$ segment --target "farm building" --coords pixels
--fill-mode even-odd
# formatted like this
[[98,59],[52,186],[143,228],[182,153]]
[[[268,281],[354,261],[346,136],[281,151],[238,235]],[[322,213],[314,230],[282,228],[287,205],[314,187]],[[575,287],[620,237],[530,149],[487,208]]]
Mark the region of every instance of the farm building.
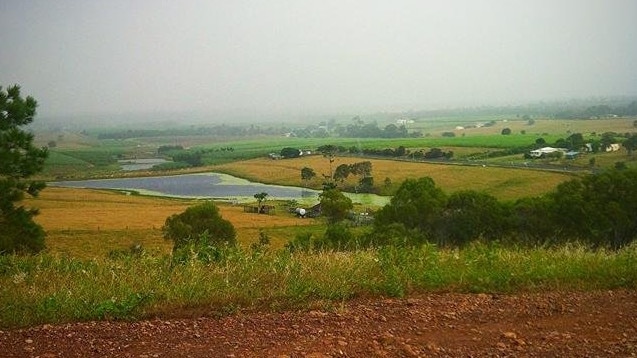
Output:
[[545,147],[542,148],[530,151],[530,156],[535,158],[539,158],[545,156],[545,155],[560,151],[562,152],[566,152],[566,150],[561,148]]
[[620,144],[614,143],[615,144],[611,144],[605,148],[605,152],[610,152],[619,151],[620,147]]

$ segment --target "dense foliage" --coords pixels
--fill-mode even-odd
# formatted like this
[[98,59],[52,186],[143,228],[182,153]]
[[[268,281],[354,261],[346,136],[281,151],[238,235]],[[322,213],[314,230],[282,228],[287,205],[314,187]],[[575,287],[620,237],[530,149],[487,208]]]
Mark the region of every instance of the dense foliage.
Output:
[[166,239],[173,241],[173,253],[179,254],[185,251],[204,252],[224,246],[234,246],[236,243],[236,232],[234,227],[229,221],[222,218],[218,209],[212,201],[208,201],[204,203],[190,207],[180,214],[175,214],[167,218],[162,230]]
[[321,211],[327,218],[329,223],[334,223],[339,222],[345,219],[349,211],[353,208],[353,204],[350,198],[346,197],[339,189],[329,189],[324,191],[319,195],[320,201]]
[[296,158],[300,156],[301,156],[301,150],[297,148],[288,147],[284,147],[280,152],[280,156],[284,158]]
[[460,246],[474,240],[505,241],[534,245],[556,244],[575,241],[585,243],[593,247],[605,247],[616,249],[626,246],[637,238],[637,170],[633,169],[615,170],[565,182],[558,186],[555,191],[544,197],[522,199],[512,203],[504,203],[487,194],[473,191],[461,191],[448,196],[437,187],[431,178],[408,180],[403,183],[389,204],[377,213],[374,230],[371,234],[370,244],[387,242],[387,233],[391,232],[400,237],[407,237],[406,241],[415,244],[425,240],[445,246]]
[[23,199],[25,193],[35,197],[43,187],[45,183],[28,179],[42,170],[47,156],[47,148],[36,148],[33,144],[34,135],[20,128],[32,122],[36,112],[37,102],[31,97],[22,98],[19,86],[13,86],[4,91],[0,86],[0,237],[0,254],[13,253],[31,253],[41,251],[44,247],[44,230],[31,219],[37,214],[37,210],[27,208],[17,204]]

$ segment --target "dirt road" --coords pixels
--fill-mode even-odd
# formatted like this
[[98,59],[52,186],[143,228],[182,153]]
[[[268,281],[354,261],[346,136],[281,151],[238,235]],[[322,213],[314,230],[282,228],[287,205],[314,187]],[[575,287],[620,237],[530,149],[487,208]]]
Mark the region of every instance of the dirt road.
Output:
[[0,331],[0,356],[5,357],[322,357],[344,357],[533,356],[541,357],[554,356],[583,357],[605,356],[637,357],[637,291],[605,291],[601,292],[498,295],[476,294],[428,294],[399,299],[361,299],[348,302],[326,311],[318,310],[273,313],[245,312],[221,318],[207,317],[151,320],[136,322],[95,322],[42,326],[25,329]]

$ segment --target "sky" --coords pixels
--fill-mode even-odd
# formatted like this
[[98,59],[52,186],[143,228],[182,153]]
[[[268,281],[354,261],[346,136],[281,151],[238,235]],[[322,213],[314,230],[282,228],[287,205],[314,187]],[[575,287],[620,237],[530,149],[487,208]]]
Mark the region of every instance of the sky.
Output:
[[215,118],[236,115],[253,117],[385,112],[493,105],[522,104],[537,101],[603,96],[637,95],[637,0],[452,0],[448,1],[402,0],[271,0],[173,1],[151,0],[4,0],[0,2],[0,87],[19,83],[23,92],[37,99],[39,116],[133,113],[199,113]]

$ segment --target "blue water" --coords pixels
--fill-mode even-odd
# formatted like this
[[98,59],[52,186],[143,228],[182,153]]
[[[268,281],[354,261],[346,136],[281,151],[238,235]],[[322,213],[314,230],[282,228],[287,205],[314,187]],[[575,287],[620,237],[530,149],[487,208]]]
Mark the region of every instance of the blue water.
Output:
[[218,199],[235,200],[243,198],[253,198],[254,194],[265,192],[273,199],[296,199],[317,198],[319,191],[295,187],[289,187],[256,183],[222,174],[206,173],[204,174],[193,174],[169,176],[133,178],[103,179],[93,180],[50,182],[49,186],[104,189],[113,189],[137,191],[143,194],[159,195],[181,197],[212,198]]
[[[111,189],[140,192],[140,194],[189,198],[208,198],[227,201],[254,201],[254,195],[263,192],[267,193],[269,199],[282,200],[296,200],[304,204],[314,204],[318,202],[319,191],[297,187],[273,185],[252,182],[225,174],[213,173],[168,176],[129,178],[50,182],[50,186],[81,188],[106,189]],[[382,206],[387,204],[391,198],[370,194],[360,194],[344,193],[356,203],[373,206]]]

